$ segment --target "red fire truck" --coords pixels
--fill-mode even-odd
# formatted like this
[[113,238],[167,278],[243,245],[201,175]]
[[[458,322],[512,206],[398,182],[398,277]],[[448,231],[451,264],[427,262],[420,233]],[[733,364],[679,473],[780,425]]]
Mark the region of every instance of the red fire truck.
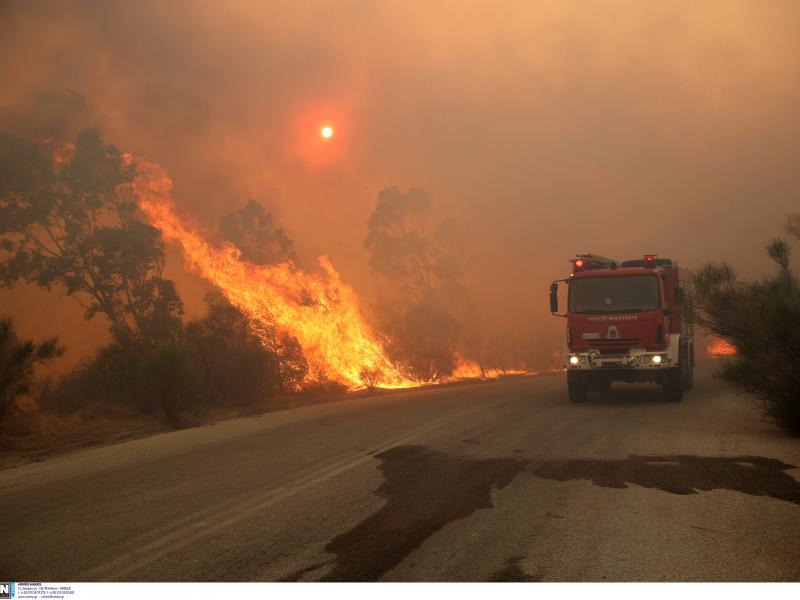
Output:
[[[677,261],[648,254],[640,259],[618,261],[592,254],[579,254],[571,262],[573,270],[567,279],[553,281],[550,290],[550,308],[552,314],[566,318],[566,335],[563,361],[566,371],[569,397],[572,402],[584,402],[589,391],[609,391],[613,382],[653,382],[661,385],[666,399],[670,401],[681,401],[684,391],[692,388],[694,359],[693,334],[686,299],[686,284],[680,280]],[[558,314],[558,281],[567,285],[567,309],[565,314]]]

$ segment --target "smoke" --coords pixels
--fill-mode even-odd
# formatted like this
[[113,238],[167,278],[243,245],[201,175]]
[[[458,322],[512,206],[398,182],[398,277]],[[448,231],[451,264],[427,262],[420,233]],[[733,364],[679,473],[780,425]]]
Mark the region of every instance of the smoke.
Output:
[[[298,256],[329,255],[343,277],[369,303],[390,292],[371,274],[362,240],[379,191],[390,185],[425,188],[435,199],[436,222],[453,216],[464,231],[464,280],[483,323],[503,347],[539,340],[549,350],[558,348],[563,323],[548,317],[545,291],[551,279],[564,276],[569,255],[590,251],[624,258],[654,251],[689,266],[710,257],[726,258],[746,275],[768,268],[760,244],[779,230],[783,215],[796,209],[800,190],[800,34],[800,6],[793,2],[708,2],[689,4],[611,0],[591,2],[440,2],[433,6],[404,2],[321,2],[263,3],[65,1],[52,4],[4,3],[0,11],[0,127],[35,137],[67,135],[88,124],[100,129],[107,140],[164,166],[174,180],[177,202],[209,227],[253,197],[261,201],[296,241]],[[67,313],[42,332],[31,315],[31,291],[20,290],[0,296],[27,336],[47,335],[76,327]],[[185,274],[174,252],[167,275],[176,280],[189,312],[200,309],[206,285]],[[334,123],[338,133],[326,147],[313,135],[322,119]],[[53,297],[55,316],[69,310]]]
[[81,94],[72,90],[59,90],[57,91],[37,91],[32,94],[28,102],[18,105],[5,106],[0,113],[0,121],[6,131],[32,137],[38,139],[56,138],[61,139],[73,139],[81,128],[81,118],[86,114],[87,108],[86,98]]

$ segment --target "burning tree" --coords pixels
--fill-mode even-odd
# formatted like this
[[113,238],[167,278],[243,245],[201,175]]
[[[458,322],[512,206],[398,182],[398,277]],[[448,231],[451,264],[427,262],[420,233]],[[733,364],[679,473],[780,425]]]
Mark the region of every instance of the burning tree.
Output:
[[[293,240],[289,237],[284,228],[276,225],[272,213],[266,211],[260,202],[250,199],[242,209],[224,216],[220,219],[218,228],[225,239],[236,247],[240,252],[239,259],[255,265],[295,264],[296,259]],[[297,339],[285,332],[278,331],[274,320],[254,322],[249,326],[259,329],[259,337],[264,345],[274,352],[278,360],[278,369],[282,388],[287,391],[299,389],[308,374],[308,367]],[[227,302],[229,311],[238,311],[242,318],[246,318],[244,312],[228,302],[222,294],[216,294],[210,307]]]
[[45,146],[0,133],[0,251],[6,256],[0,263],[0,284],[11,286],[20,279],[49,290],[57,285],[81,304],[88,320],[102,312],[110,322],[112,335],[119,343],[150,342],[173,337],[179,329],[182,306],[172,282],[162,277],[164,262],[163,243],[158,229],[137,218],[137,205],[130,186],[135,177],[135,168],[113,145],[106,146],[95,130],[84,130],[73,145],[65,145],[48,154]]
[[[258,265],[240,259],[240,252],[230,244],[212,244],[204,236],[201,228],[190,219],[179,216],[172,202],[172,183],[168,175],[156,165],[141,160],[135,186],[140,208],[167,239],[177,241],[182,246],[187,267],[215,285],[230,303],[246,316],[254,333],[268,346],[271,326],[282,335],[287,335],[297,340],[309,369],[316,379],[326,379],[351,389],[379,382],[382,387],[407,387],[415,384],[386,354],[381,341],[364,319],[355,291],[343,281],[326,256],[319,257],[320,273],[308,273],[290,263]],[[369,381],[364,380],[364,373],[370,373]]]
[[[790,267],[791,246],[788,241],[776,238],[767,245],[767,253],[779,268],[773,276],[750,282],[741,281],[732,267],[726,263],[709,263],[698,268],[692,278],[694,286],[692,305],[696,321],[712,334],[734,346],[737,353],[727,356],[718,375],[743,391],[763,400],[767,414],[784,427],[800,435],[800,320],[800,282]],[[794,215],[787,220],[786,231],[795,238],[800,238],[800,215]]]

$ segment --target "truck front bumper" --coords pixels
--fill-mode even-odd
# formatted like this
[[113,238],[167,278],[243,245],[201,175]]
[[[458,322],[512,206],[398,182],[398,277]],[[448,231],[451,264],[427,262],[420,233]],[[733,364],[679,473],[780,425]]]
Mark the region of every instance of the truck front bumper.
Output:
[[593,370],[616,369],[661,370],[675,366],[668,350],[654,352],[641,349],[633,349],[626,352],[621,352],[610,354],[602,354],[596,350],[587,352],[569,353],[565,354],[564,367],[568,370],[584,371]]

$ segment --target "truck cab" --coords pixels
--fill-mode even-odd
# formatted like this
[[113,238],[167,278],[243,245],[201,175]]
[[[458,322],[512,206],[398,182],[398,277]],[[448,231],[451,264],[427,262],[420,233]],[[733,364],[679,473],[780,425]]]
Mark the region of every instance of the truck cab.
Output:
[[[585,254],[571,260],[572,268],[568,278],[553,282],[551,286],[551,313],[567,318],[563,356],[570,399],[575,402],[585,401],[589,391],[608,391],[613,382],[653,382],[661,385],[666,399],[680,402],[684,391],[692,387],[694,359],[692,327],[687,308],[685,284],[680,281],[677,262],[652,255],[620,262],[597,255]],[[567,289],[567,311],[558,315],[558,281],[565,282]]]

